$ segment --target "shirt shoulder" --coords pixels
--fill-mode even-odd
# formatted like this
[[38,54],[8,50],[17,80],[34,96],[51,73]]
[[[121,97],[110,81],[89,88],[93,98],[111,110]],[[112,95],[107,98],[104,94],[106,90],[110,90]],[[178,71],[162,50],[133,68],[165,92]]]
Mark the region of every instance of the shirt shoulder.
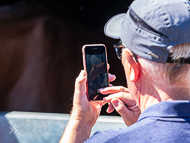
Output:
[[140,124],[136,123],[134,124],[129,127],[124,128],[115,130],[112,129],[101,132],[99,131],[95,133],[92,137],[85,141],[87,142],[84,143],[126,143],[126,141],[130,143],[135,143],[136,141],[139,142],[139,139],[142,138],[143,134],[142,133],[142,137],[138,132],[143,128],[140,128],[144,125],[143,124],[139,125]]
[[120,133],[122,130],[126,130],[124,129],[115,130],[109,129],[111,130],[102,131],[104,132],[99,132],[99,131],[95,133],[92,137],[85,141],[85,143],[114,143],[118,142],[122,143],[123,138],[122,137],[121,135],[120,137]]

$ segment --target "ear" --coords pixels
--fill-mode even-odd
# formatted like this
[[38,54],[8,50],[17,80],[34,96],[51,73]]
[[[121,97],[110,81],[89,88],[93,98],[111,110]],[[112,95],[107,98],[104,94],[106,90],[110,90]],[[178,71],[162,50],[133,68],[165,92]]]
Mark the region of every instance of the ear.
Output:
[[122,63],[124,67],[125,71],[127,75],[127,78],[132,82],[134,82],[138,79],[140,71],[139,64],[140,63],[137,63],[132,54],[131,51],[130,51],[127,49],[123,49],[122,54]]

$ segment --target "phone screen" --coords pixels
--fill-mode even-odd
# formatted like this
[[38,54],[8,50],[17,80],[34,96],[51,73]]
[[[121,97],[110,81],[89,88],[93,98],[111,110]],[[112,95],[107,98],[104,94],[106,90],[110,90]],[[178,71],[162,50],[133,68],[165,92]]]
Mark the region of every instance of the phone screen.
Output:
[[88,95],[90,100],[102,100],[104,96],[108,96],[107,95],[103,95],[98,92],[98,89],[102,88],[107,87],[109,86],[108,79],[107,68],[107,64],[105,47],[103,46],[90,46],[85,48],[86,69],[87,73],[87,83]]

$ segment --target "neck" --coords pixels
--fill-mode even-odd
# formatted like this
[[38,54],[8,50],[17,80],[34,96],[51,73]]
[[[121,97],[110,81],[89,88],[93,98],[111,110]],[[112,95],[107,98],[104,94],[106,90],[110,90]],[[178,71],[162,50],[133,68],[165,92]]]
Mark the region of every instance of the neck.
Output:
[[[180,100],[190,100],[190,89],[188,88],[181,88],[173,87],[169,87],[165,88],[167,87],[162,88],[154,87],[153,92],[148,94],[147,93],[143,95],[139,96],[141,97],[140,100],[140,104],[141,112],[145,110],[146,108],[150,107],[150,106],[163,101],[167,101]],[[150,92],[150,89],[149,90]]]

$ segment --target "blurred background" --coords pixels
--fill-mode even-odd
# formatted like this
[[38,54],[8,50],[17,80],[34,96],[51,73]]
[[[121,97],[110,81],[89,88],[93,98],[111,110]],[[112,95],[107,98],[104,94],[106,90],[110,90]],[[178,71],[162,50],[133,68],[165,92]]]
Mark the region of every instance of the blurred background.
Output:
[[[125,76],[121,62],[116,56],[114,49],[112,45],[118,42],[118,40],[111,39],[105,36],[103,30],[105,24],[111,17],[119,13],[125,13],[132,0],[72,0],[68,1],[64,0],[28,1],[10,0],[1,0],[0,3],[0,111],[19,111],[40,112],[63,113],[70,113],[72,106],[72,101],[74,90],[74,82],[79,73],[83,68],[82,57],[82,53],[81,49],[84,44],[90,44],[101,43],[106,45],[108,53],[108,61],[111,67],[110,69],[110,73],[115,74],[117,78],[112,84],[126,86]],[[102,110],[101,114],[106,115],[106,109],[107,105],[105,105]],[[118,115],[115,111],[112,115]]]

